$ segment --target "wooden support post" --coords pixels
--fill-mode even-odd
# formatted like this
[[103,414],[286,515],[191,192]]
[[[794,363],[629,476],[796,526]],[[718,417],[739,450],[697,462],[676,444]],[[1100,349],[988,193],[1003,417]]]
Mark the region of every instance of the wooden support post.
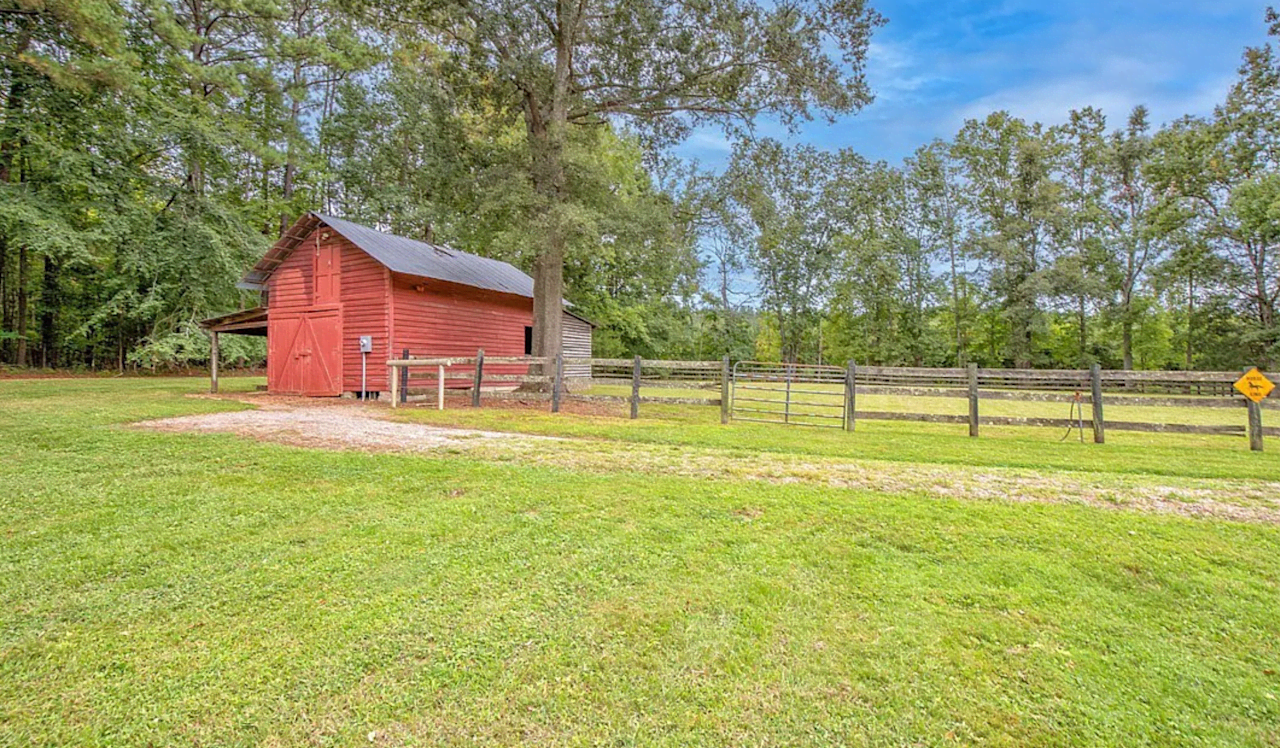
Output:
[[[1248,414],[1248,434],[1251,451],[1263,452],[1262,410],[1261,404],[1246,398],[1246,403]],[[1250,371],[1254,367],[1245,367],[1244,372]]]
[[969,436],[975,438],[979,436],[978,368],[976,363],[970,363],[968,366],[968,388],[969,410]]
[[1105,444],[1105,427],[1101,378],[1101,365],[1096,363],[1092,365],[1090,373],[1091,387],[1092,413],[1094,438],[1094,442],[1098,444]]
[[632,384],[632,392],[630,402],[630,419],[637,419],[639,414],[640,387],[641,377],[641,358],[638,354],[634,359],[633,377]]
[[793,365],[788,363],[786,370],[786,391],[784,409],[784,423],[789,423],[791,402],[791,389],[793,373]]
[[210,391],[213,394],[217,394],[219,390],[219,334],[216,330],[211,333],[210,358],[210,378],[211,376]]
[[561,395],[563,384],[563,352],[558,352],[556,358],[552,397],[552,405],[551,409],[554,414],[560,412],[561,399]]
[[399,397],[399,383],[400,367],[396,366],[389,366],[390,391],[391,407],[394,408],[398,407]]
[[[400,403],[407,403],[410,378],[410,371],[408,365],[404,365],[402,373],[401,382]],[[410,355],[408,348],[403,348],[403,360],[408,360]]]
[[445,368],[443,365],[439,365],[437,374],[438,374],[437,386],[438,394],[438,410],[445,410]]
[[729,423],[730,411],[731,383],[730,385],[731,370],[730,359],[728,355],[725,355],[722,360],[721,375],[721,422],[723,426]]
[[482,348],[477,351],[474,379],[474,384],[472,392],[472,408],[479,408],[481,403],[481,390],[483,375],[484,352]]
[[845,397],[844,408],[845,412],[844,423],[844,430],[850,432],[854,431],[856,426],[856,363],[851,359],[847,366],[845,381]]

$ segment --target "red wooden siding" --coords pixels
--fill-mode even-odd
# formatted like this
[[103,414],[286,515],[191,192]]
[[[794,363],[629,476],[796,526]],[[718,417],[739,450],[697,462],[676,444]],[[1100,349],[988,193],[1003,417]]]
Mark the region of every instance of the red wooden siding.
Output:
[[311,253],[300,249],[291,254],[271,277],[269,283],[269,310],[297,310],[312,306],[313,300],[313,275],[314,268]]
[[373,351],[368,354],[367,389],[372,392],[389,391],[386,361],[399,355],[388,343],[390,334],[389,271],[369,255],[341,237],[335,235],[335,239],[341,243],[341,297],[344,311],[343,356],[344,392],[359,392],[361,384],[361,354],[359,348],[359,336],[368,335],[373,337]]
[[[394,319],[393,334],[393,350],[401,352],[407,347],[413,356],[452,357],[472,357],[481,348],[488,357],[524,356],[524,328],[532,324],[532,299],[429,279],[392,274]],[[523,374],[528,367],[516,365],[486,366],[486,372],[493,374]],[[451,385],[457,387],[467,386],[464,381],[452,381]],[[471,371],[471,367],[460,367],[457,371]]]

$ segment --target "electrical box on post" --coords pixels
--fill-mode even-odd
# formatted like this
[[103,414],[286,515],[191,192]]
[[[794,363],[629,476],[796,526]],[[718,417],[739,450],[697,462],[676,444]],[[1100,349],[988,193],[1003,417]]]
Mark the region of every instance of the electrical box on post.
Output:
[[373,341],[372,336],[360,336],[359,341],[360,353],[371,353],[373,349]]

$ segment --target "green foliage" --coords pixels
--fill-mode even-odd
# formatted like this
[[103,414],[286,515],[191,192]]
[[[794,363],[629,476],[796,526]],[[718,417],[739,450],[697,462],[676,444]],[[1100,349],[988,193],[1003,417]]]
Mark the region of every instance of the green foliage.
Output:
[[[812,115],[853,112],[870,101],[861,62],[879,18],[865,2],[671,4],[647,0],[593,0],[574,8],[507,1],[375,4],[294,0],[86,2],[32,2],[0,15],[0,360],[8,364],[163,369],[202,361],[198,319],[258,303],[234,283],[295,216],[316,208],[384,229],[507,260],[541,278],[539,297],[564,296],[597,324],[597,354],[615,356],[770,358],[915,365],[1078,366],[1228,368],[1280,359],[1280,61],[1273,43],[1246,50],[1236,83],[1210,118],[1185,118],[1154,130],[1141,106],[1115,127],[1094,107],[1070,112],[1064,125],[1049,128],[999,112],[966,123],[950,142],[927,143],[901,164],[871,163],[857,154],[746,138],[747,125],[764,112],[793,125]],[[698,126],[721,126],[737,147],[725,174],[705,174],[662,151]],[[233,360],[260,364],[259,347],[224,344]]]

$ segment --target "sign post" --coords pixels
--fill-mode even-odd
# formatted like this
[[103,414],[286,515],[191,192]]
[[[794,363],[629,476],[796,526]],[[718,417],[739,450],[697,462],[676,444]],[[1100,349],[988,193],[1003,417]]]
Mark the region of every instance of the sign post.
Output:
[[1254,366],[1234,383],[1234,388],[1247,398],[1248,418],[1248,431],[1251,451],[1263,452],[1263,440],[1261,410],[1261,401],[1267,398],[1276,387],[1273,383]]

